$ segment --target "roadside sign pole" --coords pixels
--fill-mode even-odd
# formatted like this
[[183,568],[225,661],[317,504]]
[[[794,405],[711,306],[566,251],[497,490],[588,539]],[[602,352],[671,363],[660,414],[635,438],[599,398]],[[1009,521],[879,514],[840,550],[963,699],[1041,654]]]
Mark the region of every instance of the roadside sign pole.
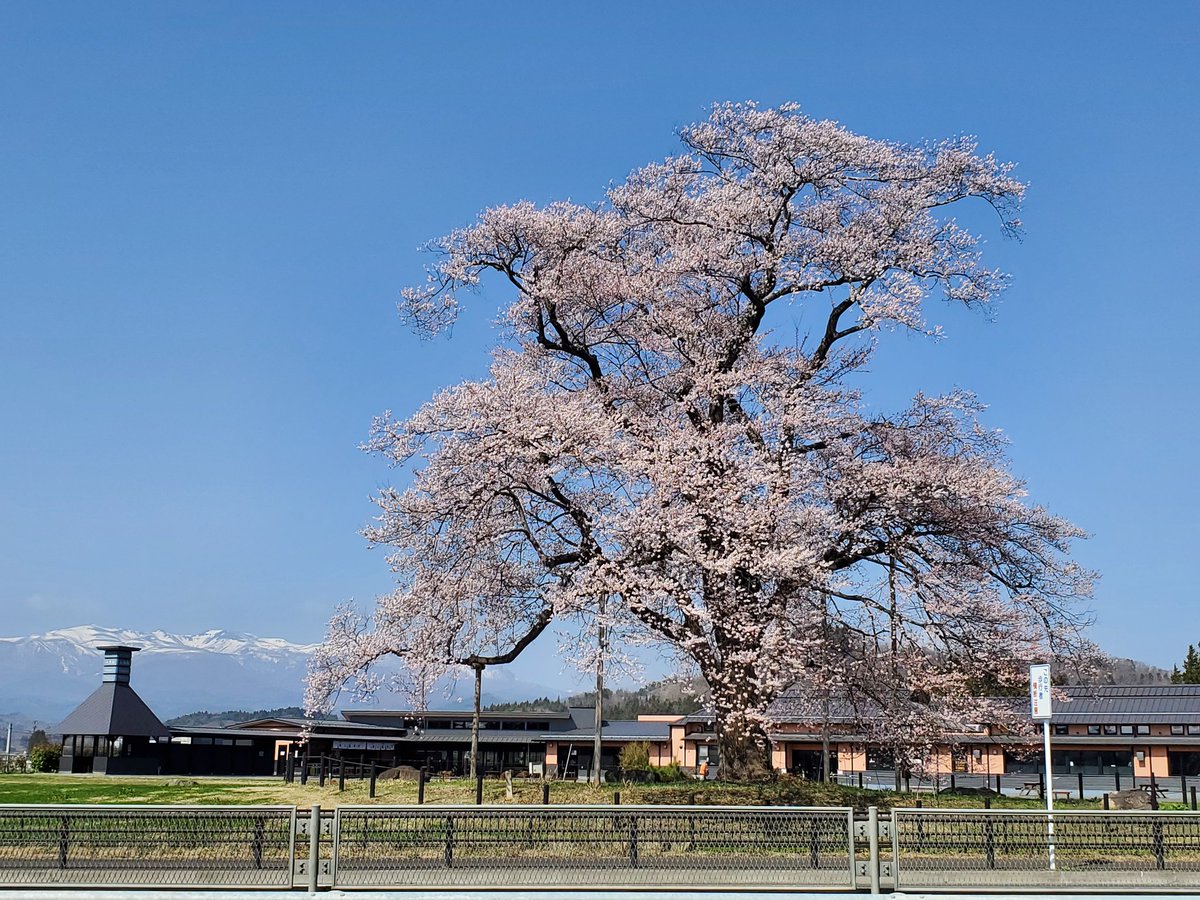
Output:
[[1056,870],[1055,847],[1055,834],[1053,810],[1053,796],[1054,792],[1050,728],[1050,722],[1052,713],[1050,687],[1051,687],[1050,666],[1042,664],[1030,666],[1030,682],[1032,717],[1036,720],[1041,720],[1043,731],[1045,783],[1045,798],[1047,814],[1047,834],[1049,870]]

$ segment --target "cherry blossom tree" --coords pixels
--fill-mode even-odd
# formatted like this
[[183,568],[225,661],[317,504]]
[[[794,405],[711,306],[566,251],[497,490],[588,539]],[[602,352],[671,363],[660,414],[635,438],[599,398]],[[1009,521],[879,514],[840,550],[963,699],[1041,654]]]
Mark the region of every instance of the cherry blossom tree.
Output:
[[[489,592],[497,568],[546,614],[567,623],[601,608],[620,627],[636,626],[693,662],[710,687],[724,775],[749,776],[767,769],[766,706],[815,659],[827,658],[830,632],[901,652],[906,693],[958,698],[972,675],[1017,680],[1031,659],[1071,647],[1091,581],[1066,555],[1078,529],[1026,500],[1023,484],[1008,471],[1002,438],[979,423],[980,406],[968,393],[918,397],[891,415],[868,411],[859,394],[881,333],[895,328],[936,336],[925,315],[932,298],[981,309],[1004,287],[1005,276],[983,265],[976,236],[950,218],[953,207],[972,202],[994,209],[1000,232],[1016,234],[1023,184],[965,137],[916,147],[871,139],[787,107],[723,104],[707,120],[681,131],[682,153],[634,172],[596,205],[520,203],[487,209],[476,222],[437,241],[426,284],[403,292],[402,314],[425,335],[449,329],[466,294],[486,284],[509,293],[488,378],[447,388],[407,420],[385,415],[375,423],[368,448],[415,470],[411,487],[381,492],[371,539],[394,547],[392,563],[403,580],[432,581],[447,597]],[[375,615],[375,639],[389,645],[419,610],[396,611],[385,597]],[[348,673],[367,657],[333,648]]]

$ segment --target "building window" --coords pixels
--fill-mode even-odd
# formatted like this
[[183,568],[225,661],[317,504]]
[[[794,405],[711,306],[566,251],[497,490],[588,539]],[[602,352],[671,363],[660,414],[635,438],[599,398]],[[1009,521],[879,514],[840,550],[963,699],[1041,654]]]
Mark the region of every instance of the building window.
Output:
[[1150,735],[1150,726],[1146,725],[1136,725],[1136,733],[1139,735]]
[[1171,735],[1176,736],[1180,736],[1184,735],[1184,725],[1170,725],[1170,731]]
[[1101,729],[1099,725],[1087,725],[1087,735],[1100,735]]
[[1200,724],[1189,724],[1187,727],[1187,734],[1190,736],[1195,736],[1200,735]]
[[1053,733],[1056,735],[1067,735],[1069,732],[1068,726],[1061,724],[1057,724],[1053,726]]
[[1117,726],[1112,724],[1106,724],[1102,726],[1103,728],[1103,734],[1109,736],[1113,736],[1117,735],[1118,731]]
[[1130,725],[1120,725],[1120,734],[1124,736],[1127,735],[1134,735],[1134,726]]

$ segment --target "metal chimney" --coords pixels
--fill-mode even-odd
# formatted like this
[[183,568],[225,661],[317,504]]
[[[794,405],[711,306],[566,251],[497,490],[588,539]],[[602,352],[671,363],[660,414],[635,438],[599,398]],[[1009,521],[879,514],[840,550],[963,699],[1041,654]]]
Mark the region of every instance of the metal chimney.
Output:
[[102,682],[107,683],[128,684],[130,679],[131,657],[133,652],[137,652],[141,648],[121,645],[104,645],[96,647],[105,653]]

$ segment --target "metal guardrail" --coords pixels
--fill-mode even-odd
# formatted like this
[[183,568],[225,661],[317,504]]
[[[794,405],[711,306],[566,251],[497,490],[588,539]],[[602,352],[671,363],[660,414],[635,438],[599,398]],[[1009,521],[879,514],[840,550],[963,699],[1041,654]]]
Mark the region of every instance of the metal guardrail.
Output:
[[1189,812],[1143,812],[1057,811],[1052,814],[1019,810],[961,810],[897,809],[892,811],[892,859],[895,891],[978,888],[1020,891],[1053,889],[1195,891],[1200,887],[1200,815]]
[[66,886],[79,887],[290,887],[293,882],[295,811],[292,807],[236,807],[124,805],[20,806],[0,805],[0,887]]
[[0,806],[0,887],[127,888],[376,888],[415,889],[551,888],[785,891],[828,890],[1143,891],[1196,893],[1200,882],[1200,814],[1190,812],[901,809],[880,815],[873,806],[865,820],[846,808],[658,806],[345,806],[333,811],[318,808],[107,805],[103,806]]
[[336,810],[332,885],[336,888],[486,888],[553,887],[689,889],[724,888],[786,890],[855,888],[853,812],[850,808],[798,808],[662,806],[396,807],[344,806]]

